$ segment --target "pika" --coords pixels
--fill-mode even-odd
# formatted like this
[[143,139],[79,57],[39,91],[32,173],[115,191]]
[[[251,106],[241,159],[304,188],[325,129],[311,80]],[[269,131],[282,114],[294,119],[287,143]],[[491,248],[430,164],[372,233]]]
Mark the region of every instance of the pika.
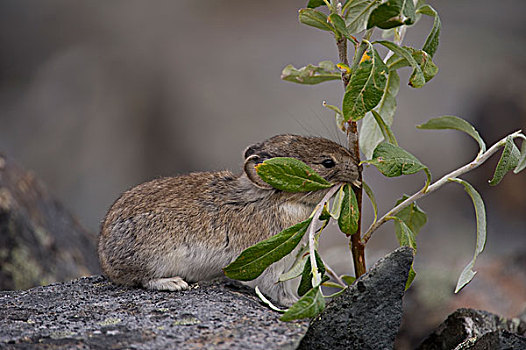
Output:
[[[338,144],[325,138],[286,134],[275,136],[245,149],[243,170],[238,176],[229,171],[191,173],[186,175],[156,179],[139,185],[123,193],[113,204],[103,220],[98,243],[98,253],[103,272],[109,279],[118,284],[130,286],[141,286],[148,289],[173,291],[187,289],[188,283],[212,279],[223,274],[222,269],[232,262],[245,249],[306,219],[328,190],[300,193],[289,193],[272,188],[257,175],[255,165],[274,157],[291,157],[301,160],[331,183],[352,183],[358,179],[358,167],[352,153]],[[283,305],[292,305],[297,299],[291,283],[277,283],[279,277],[292,263],[294,253],[271,265],[255,280],[243,283],[252,287],[258,286],[264,294]]]

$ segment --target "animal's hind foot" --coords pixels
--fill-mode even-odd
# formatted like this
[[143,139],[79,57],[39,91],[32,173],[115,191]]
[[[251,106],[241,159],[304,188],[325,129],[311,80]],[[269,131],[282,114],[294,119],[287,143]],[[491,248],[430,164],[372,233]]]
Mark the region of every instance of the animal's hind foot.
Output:
[[176,277],[165,278],[153,279],[143,283],[144,287],[151,290],[166,291],[174,291],[185,290],[189,288],[188,283],[178,276],[174,276]]

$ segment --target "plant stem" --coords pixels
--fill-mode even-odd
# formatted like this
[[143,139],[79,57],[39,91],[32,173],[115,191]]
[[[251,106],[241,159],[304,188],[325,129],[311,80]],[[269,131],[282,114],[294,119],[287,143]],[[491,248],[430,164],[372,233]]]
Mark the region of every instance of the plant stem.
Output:
[[309,257],[313,274],[312,286],[317,287],[321,282],[321,277],[319,273],[316,261],[315,252],[315,244],[316,228],[316,224],[322,211],[324,206],[336,192],[339,188],[341,184],[337,184],[329,189],[329,190],[318,204],[315,209],[312,215],[312,220],[309,226],[308,231]]
[[[353,186],[353,190],[355,193],[357,199],[359,214],[357,232],[350,237],[350,241],[349,243],[354,265],[355,277],[357,278],[366,272],[365,255],[365,247],[361,239],[362,188]],[[352,120],[348,122],[347,132],[348,148],[354,156],[355,163],[360,164],[360,153],[359,144],[357,122]],[[343,37],[337,40],[338,53],[340,62],[348,66],[349,62],[348,57],[347,38]],[[343,72],[342,75],[342,81],[345,89],[346,89],[350,79],[350,74]],[[359,170],[358,181],[362,182],[362,168],[360,165]],[[373,31],[368,31],[366,35],[370,37]],[[356,56],[353,62],[356,62]]]
[[455,178],[476,168],[482,164],[497,151],[506,144],[506,140],[508,136],[515,138],[519,137],[523,138],[524,136],[519,129],[519,131],[505,137],[496,143],[485,152],[480,154],[471,162],[458,169],[447,174],[429,186],[426,191],[425,188],[417,192],[393,208],[383,216],[376,222],[371,225],[363,236],[362,243],[366,244],[376,230],[393,216],[412,203],[422,198],[435,191],[439,188],[448,183],[450,178]]

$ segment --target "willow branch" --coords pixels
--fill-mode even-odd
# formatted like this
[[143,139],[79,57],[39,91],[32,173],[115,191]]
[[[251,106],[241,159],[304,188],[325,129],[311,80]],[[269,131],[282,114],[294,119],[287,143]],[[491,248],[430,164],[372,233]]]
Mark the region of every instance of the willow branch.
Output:
[[450,178],[455,178],[472,170],[478,167],[482,164],[502,147],[506,144],[506,140],[508,136],[515,138],[520,137],[524,137],[520,129],[519,131],[507,136],[496,143],[490,148],[487,151],[480,154],[471,162],[458,169],[447,174],[429,186],[426,191],[425,188],[417,192],[393,208],[383,216],[376,222],[371,225],[363,236],[362,243],[366,244],[376,230],[393,216],[412,203],[426,196],[435,191],[447,183],[448,183]]

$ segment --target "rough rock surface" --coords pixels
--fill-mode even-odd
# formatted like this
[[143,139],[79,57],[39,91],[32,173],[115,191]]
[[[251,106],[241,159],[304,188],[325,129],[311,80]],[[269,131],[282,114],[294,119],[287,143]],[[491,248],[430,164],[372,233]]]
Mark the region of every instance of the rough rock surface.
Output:
[[203,348],[224,349],[294,349],[308,326],[307,321],[287,322],[277,321],[280,315],[261,304],[252,291],[236,283],[219,280],[205,283],[188,291],[174,292],[157,292],[116,286],[99,275],[22,291],[0,292],[0,348],[82,348],[101,349],[124,348],[159,349],[199,349]]
[[0,290],[26,289],[31,287],[93,274],[100,272],[95,246],[96,236],[83,229],[79,224],[47,191],[31,172],[24,171],[11,160],[0,154]]
[[414,253],[413,249],[406,247],[401,247],[377,262],[368,274],[363,275],[348,289],[330,302],[324,312],[312,321],[306,334],[300,344],[299,349],[364,349],[392,349],[402,318],[402,299],[409,270],[413,261]]
[[470,349],[474,350],[483,349],[490,349],[494,350],[507,349],[526,349],[526,323],[517,318],[513,319],[507,319],[485,311],[470,309],[459,309],[453,313],[430,335],[426,338],[418,348],[420,350],[427,350]]

